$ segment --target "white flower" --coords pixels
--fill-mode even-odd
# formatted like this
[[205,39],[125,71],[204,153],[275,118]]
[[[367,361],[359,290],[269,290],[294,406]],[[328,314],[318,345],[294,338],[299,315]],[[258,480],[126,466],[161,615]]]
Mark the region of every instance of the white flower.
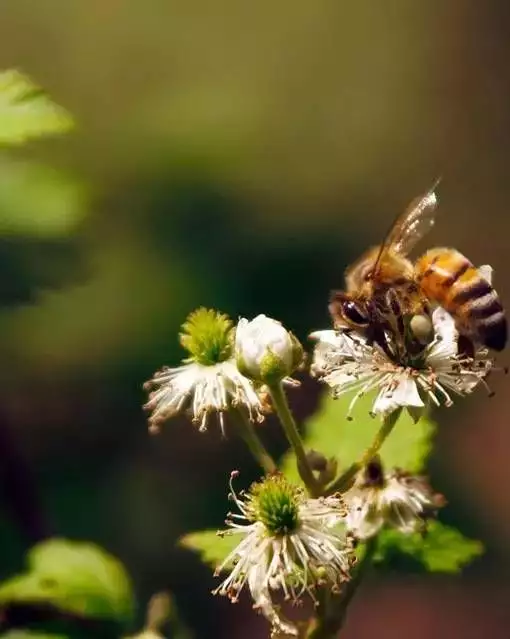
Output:
[[230,569],[230,573],[213,593],[227,596],[236,602],[243,587],[247,584],[257,609],[270,621],[274,629],[283,633],[297,635],[297,631],[280,613],[272,599],[271,592],[281,590],[286,599],[296,602],[307,592],[315,603],[314,589],[324,583],[336,591],[349,577],[350,568],[353,562],[352,545],[338,527],[344,520],[346,513],[342,500],[337,496],[309,500],[300,488],[290,485],[282,475],[271,475],[252,487],[249,493],[237,495],[232,486],[232,479],[238,473],[232,473],[230,484],[231,492],[230,497],[237,507],[240,513],[230,513],[226,523],[231,527],[221,534],[238,534],[241,538],[239,544],[225,559],[216,572],[217,576],[222,570]]
[[493,362],[488,356],[488,349],[479,349],[473,358],[458,354],[458,334],[453,318],[441,308],[436,308],[432,315],[434,334],[432,341],[420,350],[411,354],[406,350],[403,336],[386,333],[386,344],[369,343],[364,336],[352,332],[320,331],[312,333],[311,337],[317,340],[311,372],[332,387],[335,397],[351,391],[356,391],[348,411],[349,418],[357,399],[372,390],[378,391],[371,411],[375,414],[387,415],[401,407],[414,408],[423,408],[427,398],[437,405],[443,403],[447,406],[453,404],[451,394],[464,395],[472,392],[478,384],[482,383],[492,368]]
[[294,336],[279,322],[263,315],[259,315],[251,321],[243,318],[239,320],[235,335],[235,355],[239,369],[248,377],[257,381],[268,382],[279,381],[292,373],[301,361],[303,353],[301,346]]
[[384,474],[379,462],[374,459],[358,476],[354,484],[343,496],[348,507],[347,528],[357,539],[364,540],[377,534],[385,524],[404,533],[410,533],[423,529],[426,519],[434,515],[438,507],[444,504],[442,496],[434,493],[424,477],[417,477],[399,470]]
[[260,399],[251,382],[239,372],[233,359],[213,365],[205,365],[197,363],[189,363],[176,368],[164,368],[144,385],[147,390],[152,389],[144,409],[152,412],[149,422],[152,431],[157,432],[161,423],[183,411],[190,410],[192,421],[199,425],[199,431],[206,431],[209,414],[214,413],[218,414],[222,432],[224,431],[224,414],[232,407],[245,408],[251,421],[263,421],[264,408]]
[[152,412],[149,422],[152,431],[157,431],[162,422],[186,410],[190,411],[193,422],[198,424],[200,432],[206,430],[208,417],[212,413],[218,414],[222,430],[224,430],[223,414],[233,407],[237,407],[247,412],[251,421],[262,421],[265,408],[251,381],[240,373],[233,358],[232,337],[232,325],[228,317],[215,311],[201,308],[191,313],[183,327],[180,339],[182,346],[191,354],[180,367],[173,368],[165,367],[144,385],[145,389],[150,391],[149,400],[143,408]]

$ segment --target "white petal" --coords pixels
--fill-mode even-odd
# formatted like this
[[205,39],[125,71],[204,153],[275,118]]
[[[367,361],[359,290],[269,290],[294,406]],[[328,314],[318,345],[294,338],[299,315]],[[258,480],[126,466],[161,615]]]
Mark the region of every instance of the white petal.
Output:
[[393,399],[401,406],[423,407],[424,404],[419,394],[417,386],[414,380],[407,376],[403,377],[393,394]]
[[248,578],[248,583],[254,602],[254,608],[264,615],[271,624],[273,632],[277,635],[298,636],[298,628],[279,615],[270,595],[269,588],[264,578],[265,572],[261,564],[256,564],[250,571]]
[[248,327],[249,321],[245,318],[240,318],[236,327],[235,336],[235,345],[236,349],[239,347],[246,333],[247,325]]
[[423,407],[424,403],[419,394],[415,381],[406,375],[403,375],[399,381],[396,388],[384,389],[379,395],[374,403],[373,412],[377,414],[388,415],[400,407],[412,406],[417,407]]
[[375,401],[372,409],[373,413],[382,415],[384,416],[388,415],[398,409],[399,405],[395,401],[392,394],[384,393],[380,393]]

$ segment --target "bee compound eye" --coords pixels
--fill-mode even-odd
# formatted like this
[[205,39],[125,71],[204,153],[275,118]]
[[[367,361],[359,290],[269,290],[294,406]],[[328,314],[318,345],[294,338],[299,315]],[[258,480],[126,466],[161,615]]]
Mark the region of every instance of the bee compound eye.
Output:
[[368,319],[367,315],[364,311],[360,306],[360,305],[353,301],[348,301],[344,303],[343,310],[346,318],[353,323],[359,325],[363,326],[368,323]]

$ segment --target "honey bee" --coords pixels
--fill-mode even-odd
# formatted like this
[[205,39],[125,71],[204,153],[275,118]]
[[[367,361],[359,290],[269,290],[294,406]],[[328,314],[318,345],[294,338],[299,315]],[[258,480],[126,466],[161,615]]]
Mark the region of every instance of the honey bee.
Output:
[[435,192],[437,182],[427,193],[414,199],[393,224],[381,245],[370,249],[346,270],[346,291],[332,291],[329,308],[335,327],[365,329],[370,334],[380,329],[390,316],[397,317],[420,315],[430,315],[431,305],[440,305],[454,318],[459,334],[474,344],[481,344],[498,351],[504,349],[507,339],[507,321],[499,296],[492,286],[490,266],[477,268],[462,253],[452,248],[432,248],[413,263],[408,256],[417,243],[434,226],[437,203]]

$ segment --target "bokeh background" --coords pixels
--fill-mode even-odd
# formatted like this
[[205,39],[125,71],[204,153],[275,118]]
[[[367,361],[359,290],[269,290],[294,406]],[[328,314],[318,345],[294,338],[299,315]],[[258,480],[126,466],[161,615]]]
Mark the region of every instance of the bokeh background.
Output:
[[[389,0],[248,2],[80,0],[3,0],[0,9],[0,67],[24,70],[77,118],[77,130],[61,138],[37,142],[7,154],[22,172],[27,160],[40,166],[37,180],[0,170],[0,231],[1,475],[0,570],[2,578],[19,568],[25,548],[51,533],[96,541],[123,560],[134,581],[141,611],[152,593],[168,587],[175,594],[182,616],[198,637],[266,636],[266,624],[250,612],[247,601],[235,607],[209,596],[213,576],[192,553],[176,548],[176,539],[186,531],[221,526],[226,508],[226,481],[231,468],[242,468],[247,483],[258,471],[235,436],[224,440],[216,428],[202,435],[183,419],[169,423],[157,439],[147,434],[142,384],[160,365],[177,363],[181,355],[176,333],[188,312],[200,305],[214,306],[236,317],[265,313],[279,319],[304,339],[310,330],[328,326],[328,290],[342,285],[343,268],[369,244],[378,242],[393,216],[440,175],[441,215],[429,243],[455,246],[477,263],[491,262],[502,301],[510,304],[509,256],[510,148],[510,6],[504,2]],[[443,518],[486,542],[488,553],[458,577],[439,578],[398,575],[371,579],[356,598],[344,637],[421,637],[506,638],[510,632],[510,463],[508,380],[501,376],[492,381],[496,396],[489,401],[482,392],[438,416],[440,429],[430,469],[435,487],[450,499]],[[308,383],[291,400],[303,421],[317,406],[320,389]],[[261,433],[275,451],[285,451],[277,425],[269,419]]]

